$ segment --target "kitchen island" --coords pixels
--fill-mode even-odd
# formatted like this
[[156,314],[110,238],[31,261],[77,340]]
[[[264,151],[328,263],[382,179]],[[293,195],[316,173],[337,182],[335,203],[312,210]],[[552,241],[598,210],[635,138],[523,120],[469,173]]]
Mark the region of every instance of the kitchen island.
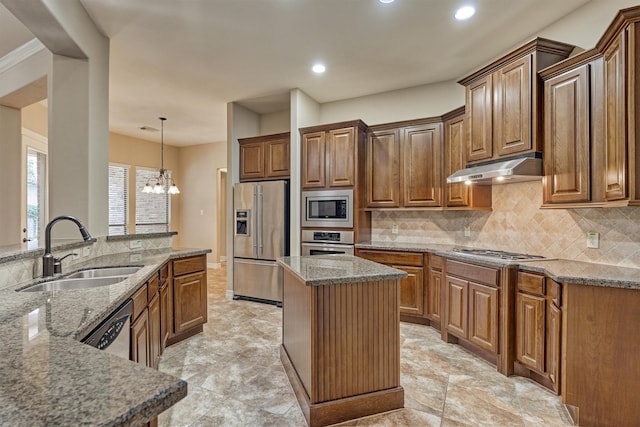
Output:
[[325,256],[286,257],[277,260],[284,268],[283,305],[283,319],[281,359],[307,422],[311,426],[323,426],[404,407],[404,391],[400,384],[399,280],[407,276],[404,272],[353,256],[331,255]]

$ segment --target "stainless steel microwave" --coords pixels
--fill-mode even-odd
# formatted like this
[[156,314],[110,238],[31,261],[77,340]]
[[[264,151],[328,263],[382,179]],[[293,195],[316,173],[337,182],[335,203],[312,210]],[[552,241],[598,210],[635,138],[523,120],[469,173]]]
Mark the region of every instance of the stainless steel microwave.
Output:
[[326,227],[353,228],[353,189],[345,190],[332,190],[306,191],[302,192],[302,227]]

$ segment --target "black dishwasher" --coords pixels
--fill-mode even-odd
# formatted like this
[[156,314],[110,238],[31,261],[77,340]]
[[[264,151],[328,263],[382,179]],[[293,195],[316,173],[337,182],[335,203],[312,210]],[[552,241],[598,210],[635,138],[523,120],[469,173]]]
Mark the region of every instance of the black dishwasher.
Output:
[[119,307],[86,337],[81,341],[99,349],[126,359],[130,359],[130,320],[132,313],[132,301],[129,299]]

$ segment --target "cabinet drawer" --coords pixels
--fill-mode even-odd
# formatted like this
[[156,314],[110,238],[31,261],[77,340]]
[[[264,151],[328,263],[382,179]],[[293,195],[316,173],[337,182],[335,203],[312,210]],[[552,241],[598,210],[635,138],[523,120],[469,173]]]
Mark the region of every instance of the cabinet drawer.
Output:
[[439,256],[431,255],[430,258],[430,268],[441,271],[444,266],[444,260],[443,258]]
[[202,271],[206,271],[206,259],[204,255],[195,257],[173,260],[173,275],[178,276],[195,272]]
[[131,298],[132,298],[133,307],[132,308],[132,319],[135,320],[141,314],[142,314],[147,307],[147,293],[148,287],[146,283],[136,291]]
[[151,301],[154,296],[157,295],[159,287],[159,283],[158,274],[154,274],[156,275],[152,276],[147,283],[148,285],[148,289],[147,293],[148,297],[148,301]]
[[553,280],[549,280],[549,285],[547,289],[547,295],[551,300],[552,303],[556,305],[559,309],[561,306],[561,296],[562,294],[561,289],[561,285],[557,282]]
[[544,296],[545,292],[545,277],[541,275],[524,272],[518,272],[517,286],[518,290],[527,292],[535,294],[540,296]]
[[475,265],[449,260],[446,262],[446,272],[449,274],[468,279],[469,281],[482,283],[493,286],[498,286],[498,269]]
[[169,264],[167,263],[162,266],[160,270],[159,282],[159,287],[161,288],[165,286],[169,277]]
[[376,262],[386,264],[392,264],[422,267],[423,265],[423,254],[419,253],[395,252],[361,250],[357,250],[357,255],[363,258]]

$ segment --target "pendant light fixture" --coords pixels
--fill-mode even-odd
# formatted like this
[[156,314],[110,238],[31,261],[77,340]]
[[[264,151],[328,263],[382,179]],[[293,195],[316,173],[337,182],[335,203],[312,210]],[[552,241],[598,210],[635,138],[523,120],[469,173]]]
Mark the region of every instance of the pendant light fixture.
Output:
[[149,179],[142,190],[143,193],[150,193],[161,194],[165,193],[165,186],[169,186],[167,193],[170,194],[179,194],[180,191],[174,181],[169,175],[167,170],[164,169],[164,121],[168,119],[164,117],[159,117],[161,124],[161,167],[158,175]]

